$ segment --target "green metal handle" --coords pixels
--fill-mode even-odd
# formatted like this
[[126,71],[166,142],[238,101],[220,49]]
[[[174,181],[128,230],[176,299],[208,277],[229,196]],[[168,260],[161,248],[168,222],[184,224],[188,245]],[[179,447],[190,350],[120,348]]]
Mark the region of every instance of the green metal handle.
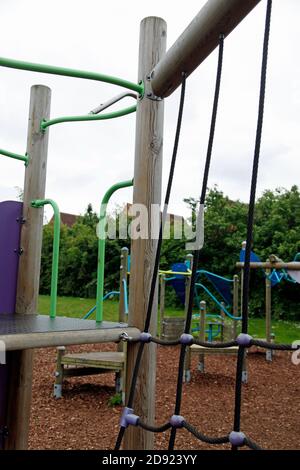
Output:
[[59,256],[60,234],[60,213],[59,208],[56,202],[50,199],[44,200],[33,200],[30,205],[35,208],[40,208],[46,205],[51,205],[53,209],[54,213],[54,230],[53,247],[52,262],[51,285],[51,289],[50,312],[50,318],[56,318],[57,302],[57,297],[58,275]]
[[136,111],[136,105],[114,112],[104,114],[94,115],[93,114],[78,116],[69,116],[56,118],[48,120],[43,120],[40,127],[43,132],[47,129],[46,128],[56,124],[67,122],[90,121],[111,119],[127,115]]
[[115,184],[109,188],[103,197],[101,204],[100,213],[99,227],[98,240],[98,252],[97,275],[97,287],[96,310],[96,321],[100,323],[103,319],[103,307],[104,285],[105,254],[105,230],[107,210],[107,205],[111,197],[117,190],[128,187],[133,186],[133,180],[128,180]]
[[20,155],[9,151],[3,150],[5,149],[0,149],[0,154],[8,157],[14,159],[21,161],[23,161],[25,164],[25,166],[28,166],[29,160],[29,158],[27,154],[23,155]]
[[134,91],[138,93],[142,96],[144,95],[144,83],[142,82],[138,84],[116,77],[111,76],[98,73],[67,68],[48,65],[42,64],[33,63],[5,58],[0,56],[0,66],[17,69],[43,73],[50,74],[72,77],[77,78],[86,79],[108,83],[126,88]]

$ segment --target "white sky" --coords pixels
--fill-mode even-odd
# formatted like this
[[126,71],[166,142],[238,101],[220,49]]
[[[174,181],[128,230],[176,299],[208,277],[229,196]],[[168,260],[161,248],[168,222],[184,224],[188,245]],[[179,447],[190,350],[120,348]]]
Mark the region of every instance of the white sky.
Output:
[[[117,76],[133,81],[137,81],[139,22],[146,16],[162,16],[168,23],[168,46],[169,48],[205,3],[205,0],[191,0],[184,2],[153,0],[149,2],[134,1],[68,0],[52,0],[48,3],[37,0],[0,0],[1,27],[0,32],[0,56],[22,60],[94,71]],[[256,125],[262,45],[266,0],[262,1],[225,41],[223,77],[217,126],[209,186],[216,184],[230,197],[248,201],[250,176]],[[83,213],[89,201],[97,211],[103,194],[110,185],[133,176],[134,152],[135,116],[131,115],[120,119],[88,123],[66,123],[50,128],[46,195],[56,200],[63,212]],[[258,192],[280,186],[289,188],[293,184],[299,184],[300,163],[299,154],[300,142],[299,121],[300,109],[299,70],[299,34],[300,0],[273,0],[273,8],[265,114]],[[47,85],[52,89],[51,117],[83,114],[123,90],[106,84],[1,68],[0,73],[0,147],[18,153],[25,153],[30,86],[39,83]],[[215,79],[217,55],[215,51],[188,80],[185,110],[170,212],[185,214],[184,196],[199,197],[206,151]],[[16,199],[16,186],[22,187],[24,174],[22,163],[1,157],[0,200]],[[179,95],[178,91],[166,100],[163,179],[165,188],[175,129]],[[112,202],[120,204],[131,200],[131,192],[128,188],[115,196]],[[133,103],[129,100],[120,106]]]

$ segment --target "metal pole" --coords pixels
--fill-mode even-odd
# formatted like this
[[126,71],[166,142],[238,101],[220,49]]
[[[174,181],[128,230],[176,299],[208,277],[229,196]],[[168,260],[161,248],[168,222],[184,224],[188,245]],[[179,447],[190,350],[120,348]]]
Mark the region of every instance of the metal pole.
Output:
[[261,0],[208,0],[207,2],[177,40],[153,69],[149,69],[149,74],[152,70],[152,88],[154,95],[162,97],[166,97],[172,94],[180,84],[182,80],[182,71],[189,75],[203,62],[218,45],[220,33],[228,36],[232,31],[248,14]]
[[[164,105],[163,101],[157,101],[149,99],[144,99],[138,102],[136,121],[136,136],[133,205],[137,204],[142,205],[147,210],[148,218],[148,237],[132,239],[131,249],[132,259],[131,266],[129,324],[138,327],[143,331],[145,321],[154,262],[154,256],[157,245],[157,240],[151,238],[151,230],[153,222],[151,215],[151,206],[161,202],[162,159]],[[147,80],[147,74],[161,58],[165,54],[166,44],[166,22],[160,18],[150,17],[144,19],[141,24],[140,32],[139,65],[138,80]],[[134,406],[134,412],[148,423],[153,423],[155,407],[156,349],[155,345],[151,343],[145,347],[136,388]],[[124,449],[152,449],[154,444],[154,434],[131,426],[126,429],[124,444]],[[130,384],[136,355],[139,345],[129,342],[127,360],[127,391]],[[157,327],[157,295],[153,307],[150,332],[156,335]],[[146,94],[150,92],[146,88]]]

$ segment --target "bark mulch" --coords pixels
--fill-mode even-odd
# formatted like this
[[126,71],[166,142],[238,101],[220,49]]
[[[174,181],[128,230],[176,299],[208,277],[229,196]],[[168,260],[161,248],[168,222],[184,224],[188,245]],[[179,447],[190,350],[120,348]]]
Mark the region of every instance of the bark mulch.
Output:
[[[56,354],[56,349],[44,349],[37,352],[35,358],[30,440],[30,449],[112,449],[117,435],[121,410],[121,406],[109,407],[108,402],[115,392],[113,374],[73,378],[66,380],[64,384],[63,398],[58,400],[53,397],[53,390]],[[249,354],[249,383],[243,387],[243,397],[241,430],[262,447],[268,449],[300,449],[299,437],[300,433],[300,366],[292,365],[290,353],[277,352],[272,363],[266,362],[264,354],[257,352]],[[197,371],[197,357],[192,357],[192,382],[183,386],[182,415],[200,431],[210,436],[221,436],[232,430],[234,403],[235,365],[236,361],[235,357],[211,356],[205,358],[206,370],[204,375]],[[156,406],[157,425],[166,422],[173,413],[177,375],[178,359],[178,348],[158,347]],[[200,442],[185,430],[178,430],[175,449],[228,449],[229,445],[211,446]],[[114,346],[101,344],[101,347],[91,346],[69,347],[68,352],[100,350],[109,350]],[[169,432],[156,435],[156,449],[167,449],[169,436]]]

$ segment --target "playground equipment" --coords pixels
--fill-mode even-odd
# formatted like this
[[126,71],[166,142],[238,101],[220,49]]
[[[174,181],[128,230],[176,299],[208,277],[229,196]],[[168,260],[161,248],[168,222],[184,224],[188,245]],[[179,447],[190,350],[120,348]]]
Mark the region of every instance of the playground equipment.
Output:
[[[114,372],[115,374],[116,393],[121,393],[123,405],[125,401],[126,365],[127,344],[122,342],[117,345],[117,351],[107,352],[90,352],[66,354],[66,349],[63,345],[57,348],[57,358],[54,391],[54,398],[61,398],[63,390],[63,381],[65,377],[74,377],[100,374]],[[127,320],[126,315],[128,315],[127,296],[127,286],[126,288],[128,273],[127,269],[128,261],[128,250],[125,246],[121,251],[120,278],[119,322],[123,323]],[[89,315],[95,311],[96,307],[89,311]],[[111,294],[110,293],[103,297],[103,300]]]
[[[257,4],[260,0],[209,0],[182,35],[166,54],[166,24],[161,18],[149,17],[141,23],[138,84],[102,75],[4,59],[0,59],[2,66],[109,82],[132,90],[139,94],[138,105],[116,113],[49,119],[50,89],[39,85],[32,88],[27,151],[23,158],[26,163],[23,210],[21,241],[16,247],[17,252],[8,250],[10,258],[8,264],[12,279],[10,285],[4,284],[10,295],[9,308],[0,308],[0,338],[13,353],[9,355],[10,376],[8,388],[4,378],[1,383],[9,402],[0,407],[6,416],[1,436],[7,435],[5,448],[26,448],[29,424],[32,370],[32,352],[24,349],[63,344],[99,343],[106,341],[118,341],[121,336],[128,339],[127,372],[128,398],[121,421],[121,427],[116,445],[119,450],[124,438],[124,449],[153,449],[153,432],[171,429],[169,449],[173,450],[178,427],[183,427],[199,439],[212,444],[231,443],[234,449],[243,445],[258,448],[241,430],[242,366],[245,349],[259,343],[248,335],[248,308],[250,257],[257,175],[262,131],[267,54],[272,1],[268,0],[266,20],[259,113],[250,198],[244,273],[244,285],[242,313],[242,334],[234,341],[221,344],[196,342],[190,334],[194,293],[201,242],[201,225],[211,157],[220,85],[223,45],[224,39]],[[161,244],[161,229],[159,239],[132,239],[132,253],[129,314],[128,326],[80,319],[74,327],[74,319],[49,318],[36,315],[39,278],[42,224],[42,210],[31,207],[32,200],[44,200],[48,132],[51,125],[69,121],[107,119],[137,111],[135,165],[133,203],[143,204],[150,214],[151,204],[160,204],[162,157],[164,99],[181,84],[181,94],[178,122],[164,208],[163,221],[169,203],[182,119],[186,79],[219,44],[219,63],[211,129],[200,200],[194,261],[192,270],[185,330],[179,341],[172,343],[181,345],[174,413],[165,425],[154,427],[155,367],[156,357],[154,343],[161,341],[150,334],[156,332],[156,285]],[[182,382],[186,348],[193,344],[214,348],[238,346],[234,420],[231,431],[225,436],[214,438],[207,437],[192,426],[181,416]],[[13,205],[8,220],[3,236],[16,240],[21,232],[14,216],[19,206]],[[292,350],[291,345],[272,345],[260,342],[264,348]],[[300,269],[300,262],[285,264],[286,269]],[[6,232],[13,223],[18,227],[10,233]],[[18,266],[20,246],[23,250]],[[4,253],[10,244],[6,241]],[[1,284],[1,293],[7,296]]]
[[[262,269],[264,273],[265,277],[265,338],[261,339],[270,343],[274,342],[275,335],[272,331],[272,288],[284,280],[293,283],[298,283],[298,271],[293,271],[293,263],[288,263],[291,269],[287,270],[284,266],[286,265],[275,255],[270,255],[264,264],[257,255],[252,250],[250,253],[250,269]],[[241,251],[240,252],[240,261],[236,265],[241,271],[241,281],[243,284],[244,274],[246,242],[243,242]],[[271,361],[275,351],[267,349],[266,352],[266,360]],[[298,260],[298,254],[297,253],[294,260]]]

